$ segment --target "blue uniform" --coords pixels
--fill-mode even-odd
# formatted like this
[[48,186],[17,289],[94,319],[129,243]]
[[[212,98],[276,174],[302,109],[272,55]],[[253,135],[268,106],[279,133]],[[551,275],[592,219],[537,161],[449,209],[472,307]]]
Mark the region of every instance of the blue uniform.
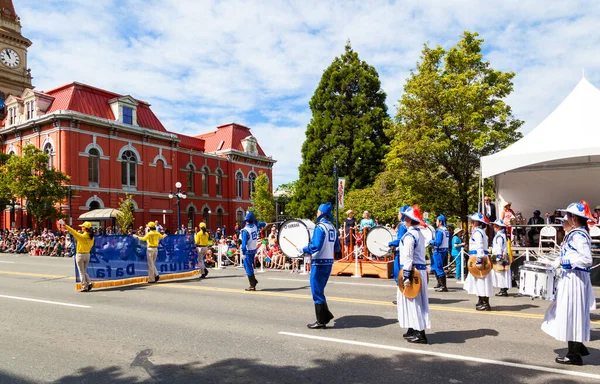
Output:
[[390,242],[388,244],[389,247],[396,247],[394,262],[393,271],[393,276],[395,281],[398,282],[398,276],[400,268],[399,259],[399,247],[401,240],[406,232],[407,232],[407,228],[405,224],[401,223],[398,227],[397,234],[397,239]]
[[434,246],[434,249],[432,257],[431,266],[432,272],[433,270],[437,277],[445,277],[446,275],[444,269],[444,261],[447,257],[448,253],[449,241],[449,232],[444,224],[436,230],[436,234],[435,239],[431,240],[430,244]]
[[248,277],[254,275],[254,262],[256,253],[258,236],[258,230],[257,226],[253,223],[247,223],[245,227],[241,231],[242,243],[241,248],[243,256],[242,264]]
[[338,252],[341,248],[337,232],[329,220],[325,217],[321,217],[317,221],[310,244],[303,248],[303,252],[312,255],[310,283],[314,304],[326,304],[326,299],[324,294],[324,290],[331,272],[334,259],[334,252]]

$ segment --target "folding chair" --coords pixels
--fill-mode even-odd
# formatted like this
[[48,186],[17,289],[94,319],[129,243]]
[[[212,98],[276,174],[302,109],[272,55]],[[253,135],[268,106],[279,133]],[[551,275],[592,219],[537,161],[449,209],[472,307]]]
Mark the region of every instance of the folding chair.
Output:
[[541,229],[539,236],[539,248],[540,252],[543,245],[543,243],[551,243],[555,246],[553,247],[558,247],[557,242],[557,232],[555,228],[551,226],[546,226]]

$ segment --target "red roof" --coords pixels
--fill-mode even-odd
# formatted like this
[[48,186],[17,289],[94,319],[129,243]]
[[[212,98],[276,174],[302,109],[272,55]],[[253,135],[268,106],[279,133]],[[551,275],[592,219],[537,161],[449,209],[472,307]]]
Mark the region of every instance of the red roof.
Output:
[[[217,131],[212,132],[196,136],[196,137],[205,140],[205,152],[213,152],[230,149],[244,151],[242,140],[252,135],[249,128],[236,123],[232,123],[217,127]],[[258,143],[257,144],[258,155],[267,156]]]
[[[45,114],[48,114],[60,110],[68,110],[77,112],[88,115],[111,120],[116,120],[108,101],[117,98],[124,97],[118,94],[75,82],[46,92],[44,93],[55,98]],[[138,126],[162,132],[168,132],[150,108],[149,104],[139,100],[135,100],[139,103],[137,107],[137,122]]]
[[193,149],[195,150],[204,151],[205,149],[205,143],[203,139],[201,139],[177,133],[174,133],[180,140],[179,146],[183,148]]

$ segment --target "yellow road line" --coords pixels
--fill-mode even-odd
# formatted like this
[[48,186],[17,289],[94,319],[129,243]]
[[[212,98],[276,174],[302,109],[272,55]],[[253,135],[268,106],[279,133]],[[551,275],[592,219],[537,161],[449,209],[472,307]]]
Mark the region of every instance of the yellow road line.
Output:
[[[197,290],[206,291],[243,294],[263,296],[281,297],[308,300],[312,300],[312,296],[308,295],[276,292],[264,291],[258,291],[250,292],[239,289],[210,287],[191,285],[184,285],[180,284],[176,285],[159,284],[154,287]],[[527,313],[518,313],[507,311],[477,311],[472,309],[437,305],[430,305],[430,310],[484,315],[522,318],[533,319],[543,319],[544,315]],[[381,301],[327,296],[328,302],[339,302],[361,304],[396,307],[393,303],[386,301]],[[600,324],[599,320],[592,320],[591,324]]]
[[[313,300],[311,295],[263,291],[248,292],[240,289],[211,287],[193,285],[171,284],[162,284],[160,283],[153,286],[158,287],[181,289],[188,289],[206,291],[243,294],[263,296],[280,297],[308,300]],[[477,311],[472,309],[456,307],[436,305],[430,305],[430,310],[440,311],[497,316],[534,319],[543,319],[544,315],[527,313],[518,313],[507,311]],[[388,301],[382,301],[328,296],[327,300],[331,302],[338,302],[395,307],[394,304]],[[0,274],[60,279],[63,278],[73,278],[73,276],[66,276],[34,273],[22,272],[17,272],[0,270]],[[592,320],[591,324],[600,324],[600,320]]]

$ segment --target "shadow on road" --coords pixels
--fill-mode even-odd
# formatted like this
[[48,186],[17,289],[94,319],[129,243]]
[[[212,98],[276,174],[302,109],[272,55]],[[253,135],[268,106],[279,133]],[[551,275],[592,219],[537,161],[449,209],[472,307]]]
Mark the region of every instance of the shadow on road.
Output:
[[528,309],[535,308],[539,308],[539,306],[530,304],[513,305],[501,306],[503,305],[498,306],[493,304],[493,301],[491,304],[493,312],[494,311],[503,311],[516,312]]
[[[111,366],[104,368],[88,366],[52,382],[58,384],[102,383],[121,384],[136,382],[151,383],[233,383],[237,384],[276,383],[281,384],[294,383],[387,383],[398,382],[401,376],[403,383],[454,383],[480,383],[484,381],[488,384],[521,383],[572,384],[586,382],[585,379],[555,375],[551,378],[546,372],[481,363],[409,354],[396,354],[390,357],[361,354],[348,354],[329,359],[325,353],[322,358],[310,360],[308,366],[288,365],[278,365],[274,363],[265,363],[257,359],[244,359],[240,358],[226,359],[210,364],[199,362],[176,364],[156,364],[152,362],[152,350],[143,350],[136,355],[130,367]],[[0,371],[0,383],[31,384],[35,382],[23,379]],[[138,374],[147,379],[137,379]]]
[[470,300],[466,299],[443,299],[431,297],[429,297],[429,304],[437,305],[440,304],[453,304],[461,302],[467,302]]
[[282,292],[289,291],[304,290],[311,287],[308,285],[304,285],[306,286],[287,288],[270,288],[258,289],[259,291],[270,292]]
[[398,322],[398,319],[386,319],[382,317],[378,316],[366,315],[348,315],[350,316],[345,316],[335,319],[334,328],[344,329],[351,328],[378,328],[390,325]]
[[461,344],[466,342],[466,340],[480,338],[488,336],[494,337],[499,335],[498,331],[493,329],[479,329],[475,330],[459,331],[454,331],[436,332],[431,334],[428,339],[431,344]]

